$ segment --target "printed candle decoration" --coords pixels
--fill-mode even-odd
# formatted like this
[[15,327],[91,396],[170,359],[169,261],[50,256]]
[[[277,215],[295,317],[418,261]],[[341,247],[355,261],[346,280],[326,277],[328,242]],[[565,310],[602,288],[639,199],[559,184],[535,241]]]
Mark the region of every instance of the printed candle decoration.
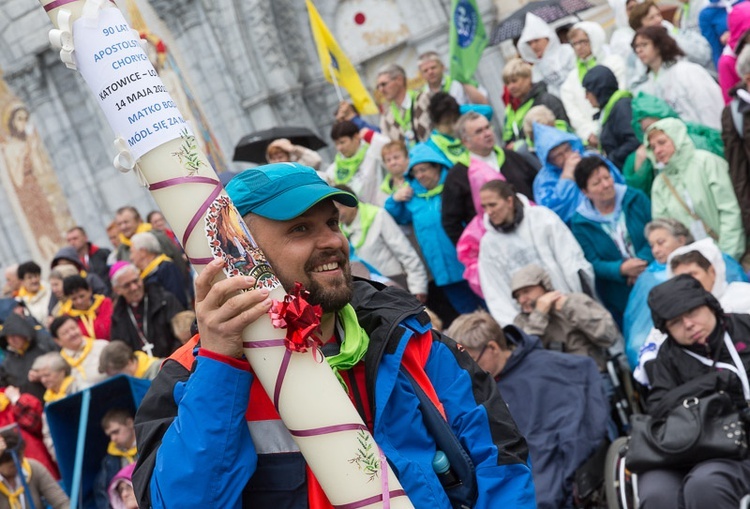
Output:
[[250,235],[182,116],[141,47],[139,35],[131,30],[121,12],[106,0],[39,0],[57,28],[51,31],[50,40],[61,49],[61,58],[69,67],[78,69],[100,105],[117,138],[115,164],[121,171],[134,171],[142,183],[146,185],[180,240],[193,266],[199,271],[216,257],[224,258],[226,276],[253,275],[258,283],[270,289],[272,298],[286,305],[276,305],[276,323],[294,321],[294,332],[274,327],[270,316],[251,325],[243,333],[245,353],[259,381],[274,402],[282,420],[291,433],[315,476],[334,507],[380,508],[411,508],[411,504],[381,452],[327,363],[323,362],[316,346],[302,348],[298,330],[314,330],[315,311],[298,300],[303,293],[301,289],[287,297],[260,249]]

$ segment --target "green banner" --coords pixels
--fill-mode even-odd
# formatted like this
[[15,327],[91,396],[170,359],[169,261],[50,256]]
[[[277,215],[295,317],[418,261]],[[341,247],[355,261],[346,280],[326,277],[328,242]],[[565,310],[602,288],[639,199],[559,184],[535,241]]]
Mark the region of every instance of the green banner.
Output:
[[449,35],[450,47],[450,74],[452,78],[462,83],[472,83],[474,74],[476,70],[483,51],[487,45],[488,40],[482,20],[475,0],[452,0],[451,9],[451,19]]

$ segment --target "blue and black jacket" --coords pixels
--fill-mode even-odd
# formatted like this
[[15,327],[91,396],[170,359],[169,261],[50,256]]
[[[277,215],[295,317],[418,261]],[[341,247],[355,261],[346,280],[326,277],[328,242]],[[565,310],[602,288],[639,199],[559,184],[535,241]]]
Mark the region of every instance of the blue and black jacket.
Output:
[[[433,331],[421,305],[405,292],[357,279],[352,303],[359,321],[371,339],[364,361],[367,396],[374,413],[374,436],[415,508],[451,508],[450,502],[431,465],[436,447],[424,424],[413,387],[400,366],[413,370],[416,362],[422,376],[414,377],[421,386],[426,380],[437,397],[453,431],[470,455],[475,467],[478,489],[477,508],[513,507],[530,509],[536,506],[526,441],[518,430],[490,375],[481,370],[455,342]],[[199,507],[243,508],[258,507],[319,509],[309,503],[306,464],[285,428],[278,420],[247,421],[262,392],[248,369],[243,369],[238,361],[226,361],[201,350],[187,368],[184,350],[165,362],[135,417],[140,458],[133,479],[140,507],[166,508]]]

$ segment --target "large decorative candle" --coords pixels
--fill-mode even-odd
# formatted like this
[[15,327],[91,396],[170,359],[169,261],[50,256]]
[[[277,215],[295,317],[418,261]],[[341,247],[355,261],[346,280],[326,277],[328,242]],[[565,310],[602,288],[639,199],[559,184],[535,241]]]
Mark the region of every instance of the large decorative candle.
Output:
[[[115,164],[121,170],[133,170],[152,195],[180,240],[193,266],[199,271],[216,256],[224,258],[226,276],[252,274],[258,283],[271,289],[273,299],[284,301],[285,293],[217,178],[213,170],[141,47],[138,35],[131,30],[121,12],[106,0],[40,0],[56,28],[49,33],[52,43],[61,48],[61,57],[68,67],[77,68],[98,101],[117,138]],[[245,353],[258,379],[270,397],[328,498],[335,507],[381,507],[408,508],[412,506],[376,444],[328,365],[316,351],[300,352],[286,346],[284,329],[274,327],[270,318],[251,325],[244,331]]]

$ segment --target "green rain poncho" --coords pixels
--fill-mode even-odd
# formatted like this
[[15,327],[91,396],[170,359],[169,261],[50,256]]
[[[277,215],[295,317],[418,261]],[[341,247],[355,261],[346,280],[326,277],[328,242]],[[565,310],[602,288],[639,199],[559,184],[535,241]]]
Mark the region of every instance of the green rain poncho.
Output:
[[[737,259],[742,255],[746,248],[744,231],[741,220],[739,207],[729,174],[728,163],[722,158],[708,151],[696,149],[683,122],[677,119],[667,118],[652,124],[647,132],[662,131],[670,138],[675,147],[675,152],[654,180],[651,197],[652,209],[652,217],[672,217],[690,228],[694,221],[686,207],[691,207],[707,228],[706,232],[713,230],[718,236],[717,244],[722,251]],[[648,159],[656,166],[655,154],[648,148]],[[674,193],[669,188],[665,176],[674,188]]]
[[[640,140],[644,141],[643,134],[640,123],[642,119],[651,117],[656,119],[673,118],[679,119],[678,114],[663,100],[655,96],[640,92],[632,100],[632,124],[635,134]],[[636,172],[635,168],[636,152],[632,152],[627,158],[622,169],[627,185],[641,190],[650,196],[654,175],[653,165],[649,159],[645,160]],[[693,142],[696,148],[709,151],[724,158],[724,149],[720,131],[711,128],[703,125],[691,122],[686,122],[688,136]]]

